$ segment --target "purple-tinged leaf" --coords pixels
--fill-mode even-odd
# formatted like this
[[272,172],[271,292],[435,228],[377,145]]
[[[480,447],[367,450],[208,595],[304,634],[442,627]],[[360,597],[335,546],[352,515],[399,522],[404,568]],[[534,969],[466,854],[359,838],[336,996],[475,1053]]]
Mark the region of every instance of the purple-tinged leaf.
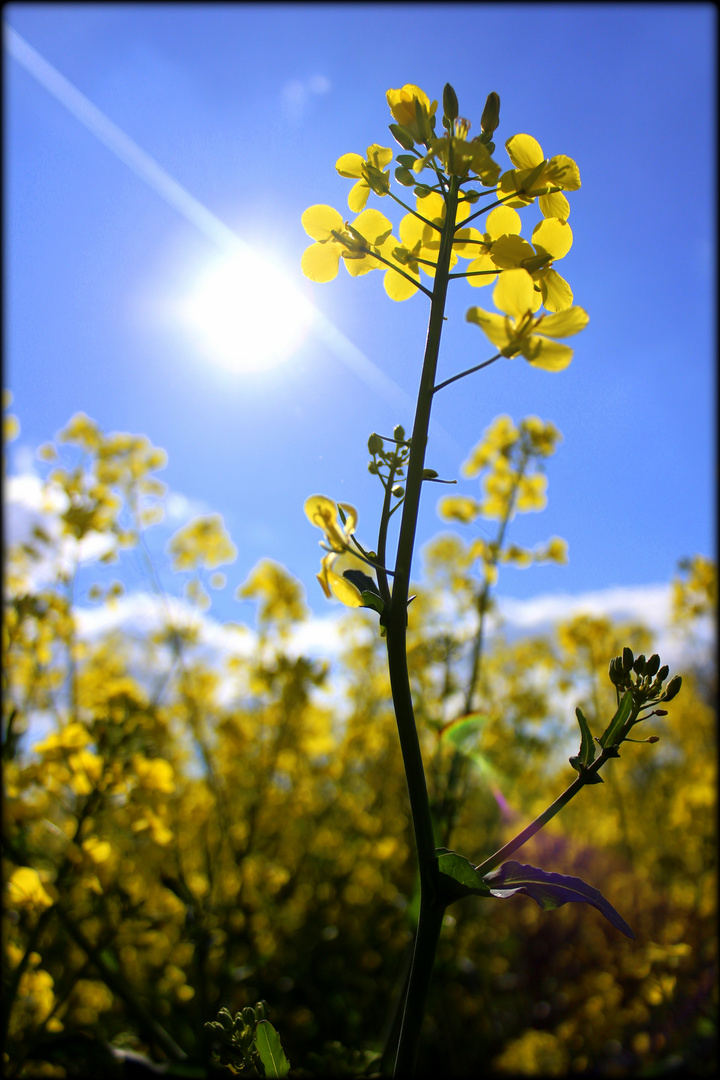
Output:
[[578,878],[551,872],[513,861],[509,861],[484,876],[483,881],[488,885],[493,896],[504,899],[521,892],[531,896],[543,910],[553,910],[568,902],[585,902],[595,907],[619,930],[633,940],[634,934],[628,925],[601,893]]

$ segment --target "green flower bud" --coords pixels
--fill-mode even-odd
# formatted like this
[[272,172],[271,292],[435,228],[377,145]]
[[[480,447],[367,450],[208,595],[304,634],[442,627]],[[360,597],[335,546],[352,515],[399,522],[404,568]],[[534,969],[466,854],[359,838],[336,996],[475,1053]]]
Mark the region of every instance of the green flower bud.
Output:
[[397,498],[403,497],[405,490],[401,485],[395,485],[392,489],[392,495]]
[[495,92],[491,92],[488,96],[484,110],[481,119],[481,128],[483,132],[491,135],[495,131],[499,124],[500,100],[499,95]]
[[609,677],[611,682],[616,686],[620,685],[623,679],[624,673],[622,663],[622,657],[613,657],[609,664]]
[[379,475],[379,468],[376,462],[372,461],[368,463],[368,470],[371,475]]
[[403,442],[405,439],[405,428],[401,425],[396,425],[393,432],[393,437],[399,442]]
[[438,472],[432,469],[423,469],[422,475],[423,479],[430,479],[428,480],[434,479],[438,477]]
[[680,691],[682,683],[682,677],[678,675],[670,680],[662,698],[663,701],[668,702],[674,698]]
[[382,451],[384,445],[383,440],[378,434],[372,433],[368,440],[368,450],[371,454],[376,455]]
[[669,672],[669,665],[663,665],[657,673],[657,680],[658,684],[662,684],[668,676]]
[[632,666],[635,673],[640,676],[644,675],[646,662],[645,656],[641,653],[635,660]]
[[652,678],[656,675],[660,666],[660,659],[658,654],[653,654],[646,663],[645,668],[645,675]]
[[415,142],[410,132],[405,128],[400,125],[394,124],[389,125],[389,129],[396,141],[405,149],[410,150],[414,148]]
[[647,743],[656,743],[660,741],[660,737],[656,736],[649,736],[646,740]]
[[452,123],[459,115],[459,107],[456,93],[451,85],[447,83],[444,88],[443,93],[443,108],[445,117]]
[[660,716],[667,716],[668,714],[667,710],[659,709],[655,710],[654,711],[655,715]]
[[634,658],[632,650],[628,647],[624,647],[622,655],[622,659],[623,669],[625,673],[628,673],[633,666]]

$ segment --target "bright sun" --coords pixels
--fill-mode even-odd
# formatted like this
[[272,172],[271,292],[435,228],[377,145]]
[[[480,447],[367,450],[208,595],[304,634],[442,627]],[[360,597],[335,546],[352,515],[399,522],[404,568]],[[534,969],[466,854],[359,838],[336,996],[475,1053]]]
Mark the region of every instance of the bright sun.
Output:
[[183,303],[183,318],[209,359],[235,372],[247,372],[263,370],[278,366],[290,358],[305,338],[313,320],[313,307],[279,270],[259,256],[239,252],[218,262],[201,276],[191,294]]

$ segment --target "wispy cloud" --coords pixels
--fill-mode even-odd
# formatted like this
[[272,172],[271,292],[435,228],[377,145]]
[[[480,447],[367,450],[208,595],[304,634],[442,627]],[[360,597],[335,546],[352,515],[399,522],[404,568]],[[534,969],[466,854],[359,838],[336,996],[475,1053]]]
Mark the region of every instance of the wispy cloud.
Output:
[[331,89],[331,83],[324,75],[316,74],[304,80],[293,79],[287,82],[282,88],[281,95],[283,106],[286,113],[292,120],[299,120],[306,112],[309,104],[313,98],[327,94]]

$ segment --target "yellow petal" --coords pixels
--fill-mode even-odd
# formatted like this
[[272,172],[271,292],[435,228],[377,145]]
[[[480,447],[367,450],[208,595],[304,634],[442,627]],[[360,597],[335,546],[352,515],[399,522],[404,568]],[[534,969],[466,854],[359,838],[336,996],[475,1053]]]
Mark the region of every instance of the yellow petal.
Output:
[[373,164],[377,168],[382,169],[392,161],[393,157],[393,149],[383,147],[378,144],[373,144],[367,148],[367,160]]
[[541,248],[555,259],[563,258],[571,248],[573,240],[572,230],[567,221],[551,218],[546,218],[533,228],[532,240],[537,249]]
[[506,270],[500,275],[493,293],[493,301],[496,307],[517,319],[522,318],[532,307],[535,300],[533,281],[531,276],[524,268]]
[[569,365],[572,359],[574,350],[568,346],[543,338],[538,335],[531,335],[523,344],[521,351],[523,356],[534,366],[549,371],[555,372],[563,370]]
[[540,283],[544,307],[551,312],[560,312],[571,307],[573,299],[573,293],[567,282],[553,269],[549,269],[542,272],[539,283]]
[[553,338],[560,338],[574,335],[586,327],[589,321],[589,316],[583,308],[578,306],[574,306],[554,314],[544,317],[538,327],[538,332]]
[[542,177],[545,182],[562,187],[563,190],[578,190],[581,186],[579,170],[575,161],[566,155],[557,155],[550,159]]
[[334,596],[346,606],[351,607],[362,607],[362,598],[358,589],[347,579],[337,574],[333,571],[329,571],[327,576],[330,588]]
[[344,220],[338,211],[327,205],[319,204],[307,208],[301,218],[302,225],[307,233],[316,241],[326,241],[331,239],[332,230],[342,231],[344,227]]
[[319,283],[324,283],[332,280],[337,276],[339,260],[341,252],[338,244],[331,244],[315,243],[306,249],[301,260],[301,268],[304,275],[312,281]]
[[337,171],[343,176],[349,178],[358,178],[362,177],[362,170],[365,162],[361,155],[353,153],[348,153],[340,157],[337,161],[335,166]]
[[543,152],[539,143],[532,137],[526,134],[517,134],[506,141],[505,148],[514,166],[521,169],[533,169],[544,160]]
[[549,218],[557,218],[566,222],[570,212],[570,205],[567,199],[562,192],[557,192],[547,195],[539,196],[538,203],[540,210],[544,217]]
[[[406,278],[392,270],[390,268],[384,276],[384,287],[387,294],[390,298],[396,301],[402,301],[407,299],[413,295],[418,291],[418,287]],[[409,268],[405,267],[406,272],[412,273]]]
[[351,189],[348,196],[348,205],[350,210],[355,213],[362,211],[366,205],[369,194],[371,189],[365,180],[359,180]]
[[344,503],[340,503],[337,505],[341,508],[345,515],[345,522],[343,527],[346,535],[351,536],[355,531],[358,518],[357,510],[350,504]]
[[373,246],[379,246],[392,232],[392,223],[380,212],[373,208],[363,210],[351,225]]
[[477,306],[468,310],[466,314],[466,320],[478,324],[491,341],[500,349],[506,348],[510,341],[505,318],[498,314],[485,311]]
[[486,222],[486,230],[490,237],[494,240],[503,235],[508,234],[519,234],[522,226],[520,215],[514,210],[507,206],[501,206],[495,208],[488,216]]
[[496,268],[489,254],[483,254],[469,265],[467,269],[468,273],[476,274],[479,276],[472,276],[467,278],[469,284],[475,287],[480,287],[494,282],[496,278]]
[[518,234],[509,234],[500,237],[492,244],[491,258],[494,265],[503,269],[510,269],[520,267],[524,259],[533,258],[536,254],[532,246]]

